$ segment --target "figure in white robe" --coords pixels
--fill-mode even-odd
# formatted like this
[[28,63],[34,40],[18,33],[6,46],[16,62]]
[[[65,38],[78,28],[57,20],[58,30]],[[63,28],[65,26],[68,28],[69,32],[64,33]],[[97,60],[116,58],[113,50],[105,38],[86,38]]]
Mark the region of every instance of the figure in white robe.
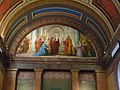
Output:
[[80,42],[81,41],[77,41],[76,45],[76,49],[77,51],[76,55],[81,57],[82,55],[82,46]]

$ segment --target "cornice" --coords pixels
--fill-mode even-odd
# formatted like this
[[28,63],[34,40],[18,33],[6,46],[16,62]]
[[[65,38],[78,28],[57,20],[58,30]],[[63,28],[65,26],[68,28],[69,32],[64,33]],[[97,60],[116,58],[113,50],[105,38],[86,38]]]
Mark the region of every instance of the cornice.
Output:
[[45,56],[47,57],[13,57],[13,60],[11,60],[8,66],[8,68],[26,69],[50,69],[55,70],[53,69],[69,70],[74,69],[74,70],[78,69],[76,70],[104,70],[104,67],[103,62],[102,62],[98,60],[96,59],[98,58],[86,58],[88,57],[84,58],[68,57],[56,57],[50,56],[52,57],[47,56],[49,57]]

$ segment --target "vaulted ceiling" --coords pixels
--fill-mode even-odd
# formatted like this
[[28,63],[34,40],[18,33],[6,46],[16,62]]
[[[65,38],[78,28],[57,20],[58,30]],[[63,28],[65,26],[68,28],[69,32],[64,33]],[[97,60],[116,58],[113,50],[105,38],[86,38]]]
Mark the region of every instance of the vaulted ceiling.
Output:
[[1,36],[5,37],[4,38],[4,42],[9,51],[9,54],[15,55],[18,46],[22,39],[30,32],[36,28],[47,25],[57,24],[69,26],[83,33],[86,37],[90,39],[95,48],[98,55],[98,57],[103,57],[104,53],[102,52],[107,51],[111,48],[113,44],[118,38],[117,38],[120,34],[120,4],[119,0],[1,0],[0,3],[0,30]]

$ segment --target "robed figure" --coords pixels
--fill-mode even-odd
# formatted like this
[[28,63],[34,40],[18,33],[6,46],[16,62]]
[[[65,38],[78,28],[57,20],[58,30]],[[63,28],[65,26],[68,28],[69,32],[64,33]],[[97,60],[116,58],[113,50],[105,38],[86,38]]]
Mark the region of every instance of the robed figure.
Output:
[[72,55],[73,54],[72,49],[73,46],[72,41],[69,35],[68,35],[66,40],[63,42],[65,46],[64,49],[64,54],[67,55]]
[[51,40],[50,44],[51,46],[51,55],[55,55],[56,53],[56,41],[55,37],[52,37]]
[[39,51],[32,56],[43,56],[48,55],[47,45],[44,38],[43,40],[42,38],[43,43],[39,50],[37,50]]
[[33,55],[34,56],[44,56],[48,54],[47,47],[46,43],[44,42],[38,52]]
[[78,56],[82,56],[82,46],[80,42],[81,41],[77,41],[76,46],[76,52],[77,50],[76,55]]
[[44,43],[40,37],[36,39],[38,40],[35,41],[35,46],[36,52],[38,52],[42,45]]
[[50,42],[51,48],[51,55],[55,55],[58,54],[60,45],[59,40],[58,38],[57,42],[55,37],[52,37]]
[[30,41],[26,36],[25,39],[23,41],[23,47],[21,51],[21,53],[27,53],[27,52],[29,48],[29,41]]

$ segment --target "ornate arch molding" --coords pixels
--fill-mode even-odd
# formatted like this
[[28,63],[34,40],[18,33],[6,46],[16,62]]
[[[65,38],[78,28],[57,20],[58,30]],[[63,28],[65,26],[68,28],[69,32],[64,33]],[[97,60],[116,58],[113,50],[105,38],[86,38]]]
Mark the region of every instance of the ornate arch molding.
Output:
[[[5,44],[6,42],[8,47],[9,45],[9,53],[15,55],[16,50],[18,45],[22,39],[26,35],[31,31],[36,28],[44,25],[53,24],[61,24],[65,25],[70,26],[78,30],[81,30],[81,32],[85,34],[93,43],[96,49],[96,52],[99,54],[98,57],[101,57],[105,48],[108,47],[105,43],[105,42],[109,43],[109,39],[113,38],[112,37],[112,35],[108,26],[107,25],[107,24],[100,15],[96,14],[98,13],[96,12],[90,8],[88,6],[81,3],[77,3],[72,1],[64,0],[59,0],[61,1],[55,0],[46,0],[44,1],[37,1],[32,3],[25,6],[21,9],[15,12],[16,14],[10,17],[6,23],[3,29],[5,31],[3,35],[5,36]],[[65,13],[61,14],[65,17],[55,17],[59,15],[54,13],[50,15],[50,14],[47,13],[43,14],[49,18],[45,19],[44,20],[44,16],[34,15],[36,16],[31,17],[31,13],[32,13],[38,9],[42,8],[53,7],[57,7],[68,8],[74,10],[78,12],[82,12],[84,14],[80,14],[83,16],[81,17],[88,16],[86,15],[90,16],[86,18],[82,18],[76,15],[70,13],[68,14]],[[92,24],[97,25],[99,22],[100,28],[102,25],[101,31],[98,31],[98,28],[95,28]],[[85,24],[85,27],[81,29],[86,29],[86,31],[82,31],[79,26],[83,27]],[[102,37],[103,34],[106,38],[106,42],[104,39],[100,38],[102,39],[99,38]],[[37,23],[34,27],[33,23],[33,22],[36,23],[35,21],[37,21],[39,24],[38,26]],[[37,20],[43,20],[42,23],[38,21]],[[55,15],[53,19],[51,15]],[[62,20],[63,18],[67,20],[69,21]],[[85,22],[80,22],[80,21],[85,20]],[[92,18],[91,20],[91,16],[93,18],[94,16],[94,20]],[[29,30],[27,32],[27,29],[31,29]],[[96,33],[94,32],[92,31],[96,31]],[[53,20],[49,19],[52,18]],[[99,32],[103,31],[102,32],[102,33]],[[72,18],[74,19],[69,19]],[[95,20],[95,22],[93,21]],[[33,27],[31,27],[32,25]],[[69,17],[71,18],[68,18]],[[97,24],[96,23],[97,21]],[[30,24],[31,23],[33,24]],[[82,26],[81,25],[82,23]],[[89,25],[86,25],[87,24]],[[84,23],[84,25],[83,24]]]
[[36,19],[33,21],[29,23],[24,26],[19,30],[18,31],[11,40],[9,44],[9,54],[15,55],[17,49],[19,44],[24,37],[29,33],[35,29],[42,26],[54,24],[64,25],[69,26],[73,28],[82,32],[86,37],[90,39],[96,51],[98,57],[101,57],[103,54],[103,50],[104,52],[103,45],[102,47],[99,37],[97,35],[96,36],[94,32],[91,32],[91,30],[86,28],[87,27],[85,27],[80,23],[76,21],[66,18],[58,16],[54,17],[54,15],[49,17],[48,16],[37,19]]
[[[20,4],[23,6],[18,6],[22,9],[17,8],[19,9],[16,9],[17,7],[13,10],[14,12],[14,14],[11,14],[11,16],[6,17],[5,20],[1,20],[3,21],[2,27],[1,25],[1,29],[5,32],[3,32],[3,36],[6,37],[7,32],[9,32],[10,27],[13,26],[13,25],[16,20],[17,19],[24,14],[24,13],[29,12],[35,9],[41,7],[43,7],[48,6],[46,7],[53,6],[59,6],[64,7],[62,6],[67,7],[68,7],[74,10],[75,9],[81,12],[82,10],[84,14],[85,13],[89,14],[95,18],[95,19],[99,21],[104,28],[104,31],[107,33],[105,33],[107,38],[111,39],[112,37],[111,29],[109,28],[108,23],[109,22],[104,22],[107,20],[102,18],[104,17],[100,15],[102,14],[99,14],[100,12],[93,10],[96,9],[98,9],[94,7],[94,8],[95,9],[89,7],[92,7],[88,4],[85,4],[81,2],[81,4],[79,1],[79,3],[75,1],[61,0],[60,1],[56,0],[46,0],[44,1],[34,1],[30,3],[24,5]],[[13,13],[12,10],[11,13]]]

